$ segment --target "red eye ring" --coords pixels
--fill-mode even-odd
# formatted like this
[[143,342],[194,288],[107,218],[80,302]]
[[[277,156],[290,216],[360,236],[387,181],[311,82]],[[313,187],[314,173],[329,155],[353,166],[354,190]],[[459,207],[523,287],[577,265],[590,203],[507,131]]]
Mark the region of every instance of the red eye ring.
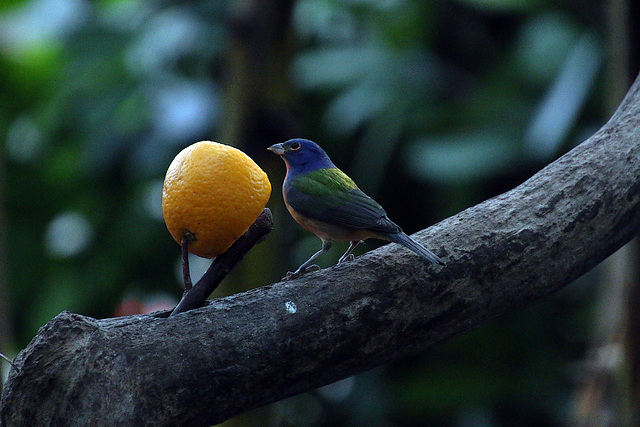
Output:
[[297,142],[292,142],[290,145],[290,149],[295,151],[301,148],[301,144]]

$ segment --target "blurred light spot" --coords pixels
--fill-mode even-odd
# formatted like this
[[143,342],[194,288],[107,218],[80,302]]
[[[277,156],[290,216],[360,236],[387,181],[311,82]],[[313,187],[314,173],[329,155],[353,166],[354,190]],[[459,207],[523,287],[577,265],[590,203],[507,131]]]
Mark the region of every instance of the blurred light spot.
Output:
[[141,142],[127,159],[127,165],[131,173],[143,176],[156,175],[158,171],[158,166],[166,161],[166,152],[157,148],[161,146],[172,146],[172,151],[177,148],[176,141],[189,141],[210,134],[212,129],[216,124],[220,111],[220,104],[219,94],[214,85],[204,82],[196,82],[174,79],[164,79],[165,81],[146,88],[146,96],[151,107],[152,133],[149,138]]
[[476,133],[447,135],[436,138],[422,139],[411,145],[402,153],[409,172],[421,179],[450,184],[464,184],[480,179],[486,179],[500,174],[518,164],[518,147],[508,135],[480,131]]
[[541,0],[458,0],[469,5],[469,6],[477,8],[481,10],[501,12],[505,13],[510,12],[524,12],[528,10],[532,10],[541,6],[542,2]]
[[204,25],[199,18],[180,9],[172,8],[159,13],[146,22],[146,26],[141,36],[128,52],[126,56],[126,63],[133,72],[143,75],[152,72],[159,72],[173,65],[184,53],[188,52],[198,45],[199,38],[203,30]]
[[345,136],[355,131],[366,122],[382,112],[392,100],[390,88],[380,87],[374,87],[368,84],[361,84],[345,90],[331,102],[323,119],[327,128],[341,136]]
[[560,13],[552,12],[553,13],[536,14],[523,25],[517,40],[516,57],[519,64],[519,72],[534,83],[548,83],[558,72],[579,35],[574,25]]
[[[189,264],[192,281],[194,285],[197,283],[207,270],[213,261],[210,259],[199,257],[190,253],[189,254]],[[184,283],[182,269],[182,261],[181,256],[176,264],[176,276],[181,286],[184,286]],[[178,250],[181,248],[177,245]]]
[[575,123],[579,112],[587,100],[589,90],[593,87],[601,62],[600,48],[595,37],[591,33],[587,33],[576,42],[569,54],[557,78],[538,108],[524,137],[525,150],[534,158],[544,160],[554,157],[558,152],[560,146]]
[[456,420],[455,425],[458,427],[491,427],[497,425],[490,408],[486,406],[475,405],[471,404],[472,405],[465,405],[458,409],[456,416]]
[[61,213],[50,222],[45,233],[45,247],[51,256],[64,258],[71,257],[79,254],[87,248],[92,238],[93,234],[92,226],[86,217],[76,212],[69,211]]
[[355,385],[355,377],[348,377],[348,378],[341,380],[318,389],[318,393],[322,396],[328,400],[336,402],[344,401],[350,396],[354,389]]
[[148,183],[143,190],[143,200],[142,200],[144,212],[148,214],[152,218],[161,220],[163,219],[162,206],[163,179],[159,179]]
[[310,39],[318,38],[328,42],[332,42],[346,41],[352,39],[356,34],[356,26],[354,18],[350,12],[338,3],[313,0],[305,0],[298,2],[294,10],[294,26],[301,39]]
[[389,12],[393,9],[407,8],[407,0],[365,0],[333,1],[303,0],[297,2],[294,11],[293,25],[300,38],[315,41],[319,39],[330,43],[339,43],[353,40],[362,35],[358,32],[357,19],[357,11],[359,7],[369,8],[379,13]]
[[149,294],[149,292],[139,288],[135,288],[128,289],[125,295],[114,311],[114,317],[131,315],[146,314],[160,311],[173,310],[178,301],[175,297],[167,293],[161,292],[156,292]]
[[121,0],[117,1],[101,2],[101,9],[99,10],[98,21],[105,26],[124,31],[134,31],[147,20],[153,11],[152,4],[143,0]]
[[18,8],[11,12],[6,13],[4,17],[0,18],[0,44],[6,48],[15,51],[27,49],[47,39],[58,39],[77,28],[89,17],[91,6],[88,1],[80,0],[35,0],[22,2],[22,7]]
[[135,315],[144,313],[144,306],[141,300],[132,298],[128,298],[120,302],[114,311],[113,316],[116,317]]
[[325,418],[325,408],[318,397],[310,393],[306,393],[289,398],[281,401],[272,406],[273,415],[271,418],[278,421],[271,424],[281,426],[310,426],[327,425],[318,423]]
[[218,94],[214,87],[210,84],[176,80],[162,87],[155,88],[150,94],[154,108],[154,122],[157,133],[167,140],[183,139],[204,132],[213,125],[219,113]]
[[170,294],[157,292],[148,296],[144,300],[144,313],[152,313],[154,312],[171,310],[175,307],[178,302],[179,301]]
[[340,47],[320,49],[298,55],[293,65],[293,78],[302,89],[310,90],[339,89],[365,77],[371,76],[372,70],[379,69],[389,62],[390,55],[382,49],[354,46],[356,47]]
[[23,115],[16,119],[10,126],[7,133],[7,151],[9,159],[19,162],[29,162],[34,160],[42,151],[43,145],[42,134],[40,129],[31,116]]

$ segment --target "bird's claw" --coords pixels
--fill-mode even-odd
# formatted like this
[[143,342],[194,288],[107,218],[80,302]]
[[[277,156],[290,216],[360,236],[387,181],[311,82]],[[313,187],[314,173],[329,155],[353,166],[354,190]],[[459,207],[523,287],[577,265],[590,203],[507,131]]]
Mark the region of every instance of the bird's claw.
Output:
[[342,258],[339,259],[338,264],[339,265],[345,262],[349,262],[354,260],[355,259],[355,255],[354,254],[350,254],[346,257]]
[[307,266],[304,268],[300,268],[297,270],[293,272],[291,271],[287,272],[286,276],[281,280],[290,280],[299,277],[308,272],[313,271],[320,270],[320,265],[319,267],[316,263],[311,265]]

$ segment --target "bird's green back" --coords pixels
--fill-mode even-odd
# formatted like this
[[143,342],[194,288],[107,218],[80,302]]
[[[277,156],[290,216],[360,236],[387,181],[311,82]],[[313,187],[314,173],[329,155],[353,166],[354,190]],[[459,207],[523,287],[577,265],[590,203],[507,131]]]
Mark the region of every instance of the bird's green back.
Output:
[[399,227],[388,219],[384,210],[378,203],[360,190],[351,178],[337,168],[322,168],[317,170],[298,175],[289,184],[289,189],[285,191],[285,199],[292,208],[304,216],[335,225],[360,229],[368,229],[380,232],[398,232]]
[[347,192],[358,189],[354,181],[338,168],[324,168],[298,175],[291,185],[295,188],[305,194],[318,197],[334,196],[340,193]]

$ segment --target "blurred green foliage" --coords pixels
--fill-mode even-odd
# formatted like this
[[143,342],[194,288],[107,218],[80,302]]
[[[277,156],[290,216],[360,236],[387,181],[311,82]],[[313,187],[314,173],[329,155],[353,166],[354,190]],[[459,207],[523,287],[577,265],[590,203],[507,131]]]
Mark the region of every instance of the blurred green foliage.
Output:
[[[181,148],[201,139],[215,139],[222,126],[225,60],[230,46],[227,20],[229,2],[196,0],[23,0],[14,0],[0,5],[0,132],[4,167],[2,208],[8,220],[3,237],[7,256],[9,301],[0,302],[11,318],[13,348],[22,348],[44,323],[64,309],[96,317],[113,316],[122,300],[137,300],[155,308],[155,302],[174,303],[180,295],[179,249],[164,227],[160,207],[162,181],[169,162]],[[296,91],[296,117],[305,137],[316,140],[365,191],[378,199],[394,220],[410,233],[514,186],[592,133],[606,118],[602,106],[603,22],[605,2],[522,0],[299,0],[295,4],[291,29],[295,43],[289,75]],[[297,425],[525,426],[557,425],[566,420],[576,379],[574,366],[583,356],[588,335],[592,280],[587,278],[556,295],[425,353],[272,406],[269,418],[274,423]],[[272,141],[244,141],[244,147],[270,175],[275,192],[269,205],[276,213],[276,230],[270,238],[296,243],[273,258],[257,247],[244,263],[251,266],[229,277],[240,289],[271,283],[317,250],[318,241],[295,226],[282,208],[279,192],[284,167],[263,151]]]

